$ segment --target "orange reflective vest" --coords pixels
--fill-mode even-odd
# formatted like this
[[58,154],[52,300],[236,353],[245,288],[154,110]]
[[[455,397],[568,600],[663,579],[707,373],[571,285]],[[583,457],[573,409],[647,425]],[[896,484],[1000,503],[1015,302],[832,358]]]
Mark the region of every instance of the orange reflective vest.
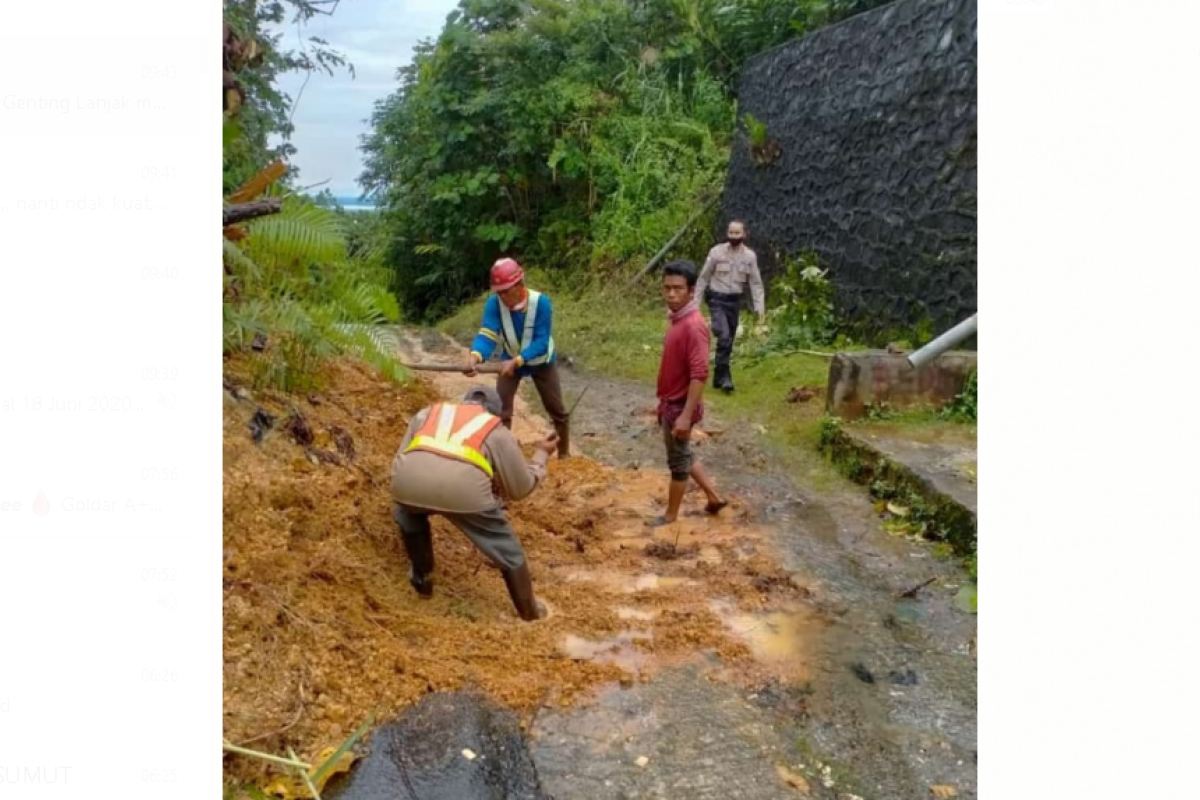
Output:
[[493,467],[482,454],[483,441],[501,421],[478,405],[472,404],[460,405],[445,403],[439,403],[432,406],[423,424],[412,440],[405,452],[418,450],[436,453],[475,465],[485,472],[489,478],[493,478]]

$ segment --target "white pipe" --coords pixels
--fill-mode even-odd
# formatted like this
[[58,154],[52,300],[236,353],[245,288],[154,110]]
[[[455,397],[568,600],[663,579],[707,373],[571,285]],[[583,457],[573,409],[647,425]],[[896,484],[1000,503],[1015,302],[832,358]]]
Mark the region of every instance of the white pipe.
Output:
[[908,360],[915,369],[919,369],[945,352],[973,335],[977,332],[977,313],[961,322],[926,345],[908,356]]

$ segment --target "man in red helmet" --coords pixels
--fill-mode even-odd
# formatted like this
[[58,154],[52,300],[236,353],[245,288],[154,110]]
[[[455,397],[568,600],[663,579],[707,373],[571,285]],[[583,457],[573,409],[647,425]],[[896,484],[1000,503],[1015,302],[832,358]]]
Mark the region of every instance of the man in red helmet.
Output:
[[504,358],[496,389],[502,401],[501,420],[511,430],[514,399],[522,378],[531,377],[558,437],[559,458],[569,457],[569,424],[556,363],[556,356],[552,331],[552,307],[549,296],[526,288],[522,267],[512,258],[502,258],[493,265],[490,276],[491,294],[485,303],[482,325],[472,344],[470,359],[463,372],[474,376],[476,365],[488,360],[499,345]]

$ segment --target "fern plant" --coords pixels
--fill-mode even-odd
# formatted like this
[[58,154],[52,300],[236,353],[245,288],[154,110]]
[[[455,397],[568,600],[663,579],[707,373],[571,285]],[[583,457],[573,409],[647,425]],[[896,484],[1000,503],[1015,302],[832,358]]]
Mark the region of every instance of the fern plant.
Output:
[[351,354],[371,364],[390,380],[403,381],[405,373],[394,359],[398,341],[384,333],[386,325],[400,321],[397,299],[388,291],[389,272],[381,263],[381,248],[369,245],[350,258],[340,215],[302,198],[287,199],[280,214],[250,221],[243,242],[223,240],[227,292],[223,312],[223,352],[250,351],[253,383],[289,392],[308,391],[318,387],[321,364],[338,353]]
[[297,264],[344,262],[347,258],[345,238],[338,215],[333,211],[317,206],[306,200],[294,198],[285,201],[282,213],[253,220],[247,226],[250,234],[246,250],[249,257],[264,265],[276,269],[286,269]]

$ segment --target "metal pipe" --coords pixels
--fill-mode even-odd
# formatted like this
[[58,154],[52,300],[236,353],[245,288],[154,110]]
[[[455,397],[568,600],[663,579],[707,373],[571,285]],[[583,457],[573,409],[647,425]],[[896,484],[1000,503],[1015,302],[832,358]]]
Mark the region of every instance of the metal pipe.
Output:
[[925,365],[953,347],[977,333],[977,313],[961,322],[926,345],[908,356],[908,361],[914,368],[919,370]]

